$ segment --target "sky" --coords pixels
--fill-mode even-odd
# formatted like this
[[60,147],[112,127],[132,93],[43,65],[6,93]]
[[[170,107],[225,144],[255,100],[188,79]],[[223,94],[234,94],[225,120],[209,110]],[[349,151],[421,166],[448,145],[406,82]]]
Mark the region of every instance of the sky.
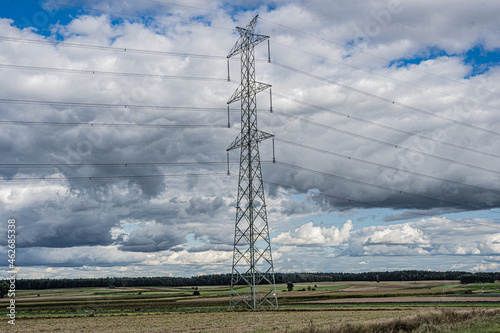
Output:
[[315,0],[300,1],[102,0],[3,1],[0,7],[0,212],[2,231],[0,247],[7,254],[7,220],[15,217],[18,278],[65,278],[121,276],[191,276],[231,272],[238,178],[238,151],[231,151],[228,176],[225,152],[240,130],[240,104],[226,105],[240,81],[240,58],[225,58],[239,37],[236,27],[244,27],[258,14],[256,33],[269,36],[269,42],[255,46],[257,80],[273,86],[257,96],[259,130],[275,134],[274,155],[271,139],[259,143],[275,272],[348,272],[416,270],[500,271],[500,86],[500,28],[497,17],[499,1],[371,1],[336,2]]

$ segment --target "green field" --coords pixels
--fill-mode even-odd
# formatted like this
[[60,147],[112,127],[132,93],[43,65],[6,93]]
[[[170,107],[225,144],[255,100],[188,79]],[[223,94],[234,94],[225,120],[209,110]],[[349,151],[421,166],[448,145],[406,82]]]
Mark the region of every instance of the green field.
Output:
[[[243,309],[228,311],[229,297],[229,288],[225,286],[183,287],[160,287],[86,288],[43,290],[21,290],[16,293],[16,323],[15,328],[8,324],[7,307],[9,298],[0,299],[2,317],[0,323],[10,331],[27,332],[269,332],[391,332],[394,326],[394,332],[500,332],[500,283],[461,285],[456,281],[412,281],[406,282],[364,282],[296,283],[294,291],[286,292],[286,285],[277,285],[279,310],[264,308],[256,312]],[[192,295],[196,291],[200,292],[199,296]]]

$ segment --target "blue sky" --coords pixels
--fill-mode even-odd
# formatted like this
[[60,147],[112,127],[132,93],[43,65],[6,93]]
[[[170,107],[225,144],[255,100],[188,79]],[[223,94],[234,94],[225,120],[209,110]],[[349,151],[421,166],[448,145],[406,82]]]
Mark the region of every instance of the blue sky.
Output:
[[[19,277],[138,276],[170,275],[181,276],[230,272],[238,166],[231,165],[231,178],[226,176],[226,165],[206,163],[226,161],[226,149],[239,131],[238,104],[232,104],[231,129],[224,128],[228,116],[223,112],[241,76],[237,57],[230,64],[232,82],[227,82],[226,56],[239,36],[233,28],[245,25],[258,13],[257,32],[270,36],[272,63],[267,63],[267,45],[255,48],[257,80],[273,86],[273,113],[269,113],[268,91],[258,96],[259,128],[276,136],[276,164],[265,163],[263,172],[276,271],[284,272],[307,271],[378,271],[408,269],[500,271],[500,176],[499,91],[500,35],[496,15],[500,5],[488,1],[476,6],[465,1],[432,3],[363,1],[352,3],[327,3],[320,1],[231,2],[194,0],[181,3],[154,1],[76,1],[52,10],[49,1],[3,1],[0,13],[0,100],[0,174],[0,213],[18,219]],[[271,160],[273,146],[267,141],[260,144],[262,160]],[[118,176],[136,177],[88,181],[74,179]],[[63,39],[77,48],[42,42]],[[56,122],[63,126],[47,126],[28,122]],[[147,179],[136,176],[166,175],[170,177]],[[109,126],[74,125],[74,123],[113,124]],[[112,164],[144,163],[132,168]],[[34,163],[50,164],[43,167],[25,166]]]
[[2,6],[2,17],[12,19],[17,27],[21,29],[28,28],[34,28],[40,34],[46,36],[50,36],[50,27],[55,24],[67,24],[75,17],[82,11],[78,7],[74,8],[70,7],[60,6],[57,8],[49,6],[44,6],[42,1],[33,1],[27,0],[13,1],[7,0]]
[[485,49],[483,45],[475,45],[474,47],[464,51],[463,53],[457,54],[448,54],[445,50],[434,47],[421,51],[413,57],[402,58],[391,61],[389,66],[395,65],[399,67],[405,66],[416,65],[431,59],[435,59],[439,57],[456,57],[462,60],[467,65],[471,67],[470,72],[463,78],[468,79],[474,76],[484,74],[491,68],[495,68],[500,61],[500,49],[497,48],[490,50]]

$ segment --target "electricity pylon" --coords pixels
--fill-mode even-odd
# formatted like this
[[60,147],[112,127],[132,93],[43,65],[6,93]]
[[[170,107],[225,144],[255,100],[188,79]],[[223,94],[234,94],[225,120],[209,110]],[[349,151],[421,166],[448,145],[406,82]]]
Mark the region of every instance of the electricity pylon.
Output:
[[274,136],[257,129],[257,117],[256,94],[272,86],[255,81],[255,62],[254,47],[270,37],[253,33],[258,15],[244,28],[237,27],[240,37],[226,58],[241,54],[241,83],[228,102],[230,104],[237,101],[241,101],[241,132],[226,151],[240,148],[240,160],[238,189],[231,282],[230,310],[240,303],[256,310],[262,305],[268,305],[278,308],[268,223],[259,151],[259,142]]

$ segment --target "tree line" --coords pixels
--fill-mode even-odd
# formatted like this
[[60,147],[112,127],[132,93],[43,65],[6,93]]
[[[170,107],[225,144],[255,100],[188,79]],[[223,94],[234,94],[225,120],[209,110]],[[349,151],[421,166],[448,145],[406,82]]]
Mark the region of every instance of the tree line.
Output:
[[[94,278],[59,279],[18,279],[16,282],[16,289],[45,289],[60,288],[130,287],[171,286],[169,287],[190,286],[225,285],[230,285],[231,278],[231,274],[214,274],[189,277],[116,277]],[[411,281],[434,280],[459,280],[463,283],[470,283],[493,282],[500,279],[500,273],[496,272],[471,274],[470,272],[460,271],[448,271],[444,272],[434,271],[404,270],[406,271],[349,273],[275,273],[275,281],[277,284],[291,282],[295,283],[314,282],[368,281]]]

